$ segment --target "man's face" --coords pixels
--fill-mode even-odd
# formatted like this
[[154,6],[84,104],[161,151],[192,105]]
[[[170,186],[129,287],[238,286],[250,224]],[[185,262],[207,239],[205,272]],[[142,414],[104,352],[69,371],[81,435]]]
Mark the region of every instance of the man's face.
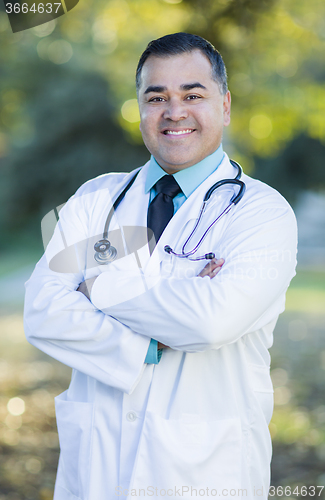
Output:
[[140,128],[146,147],[155,158],[158,163],[166,172],[171,174],[195,164],[214,152],[221,145],[223,127],[230,124],[230,93],[222,95],[217,82],[212,79],[212,67],[206,56],[199,49],[194,51],[174,56],[163,57],[149,56],[142,69],[141,78],[141,84],[138,96],[141,121]]

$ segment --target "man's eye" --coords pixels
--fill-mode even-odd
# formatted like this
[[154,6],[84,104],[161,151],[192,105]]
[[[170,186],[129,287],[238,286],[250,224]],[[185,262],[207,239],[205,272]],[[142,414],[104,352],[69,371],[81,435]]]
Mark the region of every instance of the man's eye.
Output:
[[197,95],[190,95],[185,97],[187,98],[185,99],[190,100],[198,99],[201,97]]
[[150,99],[149,102],[163,102],[164,100],[164,98],[162,97],[154,97]]

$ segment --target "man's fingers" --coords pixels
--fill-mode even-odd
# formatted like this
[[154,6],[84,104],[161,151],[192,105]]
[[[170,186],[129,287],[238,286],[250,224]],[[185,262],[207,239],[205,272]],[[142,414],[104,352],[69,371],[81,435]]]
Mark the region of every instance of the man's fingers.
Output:
[[219,259],[214,258],[209,262],[208,263],[198,275],[198,276],[202,277],[209,276],[211,280],[220,270],[225,262],[223,258]]

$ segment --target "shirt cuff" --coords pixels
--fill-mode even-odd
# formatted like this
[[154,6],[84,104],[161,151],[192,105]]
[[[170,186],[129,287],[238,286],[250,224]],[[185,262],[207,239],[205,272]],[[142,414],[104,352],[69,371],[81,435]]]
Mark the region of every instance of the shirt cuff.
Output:
[[161,358],[162,353],[162,349],[157,349],[158,344],[157,340],[151,339],[145,360],[145,363],[152,364],[158,364]]

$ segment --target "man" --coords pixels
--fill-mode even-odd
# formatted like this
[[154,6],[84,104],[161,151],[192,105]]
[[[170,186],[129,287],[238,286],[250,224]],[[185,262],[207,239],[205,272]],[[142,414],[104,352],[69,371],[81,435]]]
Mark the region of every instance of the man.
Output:
[[[186,498],[224,496],[267,499],[268,494],[271,447],[268,425],[272,414],[273,400],[268,348],[272,345],[272,333],[278,316],[284,309],[285,292],[295,272],[296,226],[293,212],[287,203],[275,190],[243,174],[246,190],[230,210],[231,202],[241,189],[240,183],[221,183],[206,205],[201,220],[197,223],[204,196],[213,184],[226,179],[234,179],[239,172],[222,151],[222,129],[230,123],[230,94],[227,88],[226,71],[220,54],[205,39],[184,33],[176,33],[151,42],[140,59],[137,72],[137,88],[143,139],[152,157],[137,174],[109,174],[90,181],[83,186],[61,211],[59,223],[52,240],[27,285],[25,323],[28,341],[74,369],[69,389],[55,399],[61,451],[54,500],[110,500],[116,497],[153,497]],[[94,260],[93,244],[100,239],[112,201],[116,200],[128,184],[128,189],[110,221],[108,238],[117,248],[117,259],[109,264],[99,265]],[[149,243],[139,243],[141,230],[148,227]],[[212,252],[217,256],[209,263],[196,259]],[[71,248],[76,248],[77,268],[71,256]],[[100,244],[96,251],[96,260],[101,258]],[[121,245],[116,235],[122,235]]]

